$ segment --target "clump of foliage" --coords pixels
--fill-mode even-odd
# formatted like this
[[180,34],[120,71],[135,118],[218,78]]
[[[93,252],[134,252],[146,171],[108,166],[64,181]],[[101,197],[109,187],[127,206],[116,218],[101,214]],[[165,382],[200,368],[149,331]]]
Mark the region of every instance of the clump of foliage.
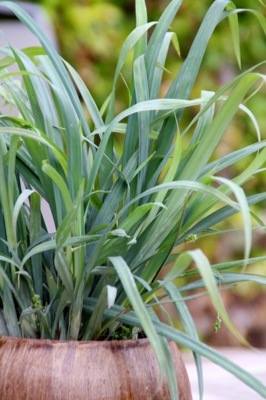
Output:
[[[243,267],[259,260],[251,257],[253,220],[264,227],[260,217],[251,211],[251,206],[266,200],[266,192],[246,196],[242,186],[265,169],[266,143],[260,139],[259,127],[254,116],[243,103],[258,90],[265,79],[256,64],[216,91],[202,91],[198,98],[191,95],[209,40],[220,21],[229,17],[232,30],[232,40],[238,59],[239,54],[237,9],[227,0],[214,1],[205,16],[185,61],[162,98],[161,91],[165,63],[171,42],[178,43],[169,28],[182,0],[171,0],[158,21],[148,22],[145,1],[135,0],[137,24],[122,46],[115,71],[110,95],[99,109],[83,81],[72,66],[62,59],[33,21],[22,9],[12,2],[0,2],[10,8],[17,16],[40,40],[42,47],[19,50],[8,45],[0,50],[3,57],[0,62],[1,95],[13,113],[4,111],[0,118],[0,334],[36,338],[83,340],[98,340],[106,331],[112,336],[120,326],[141,327],[153,346],[162,371],[166,372],[173,400],[177,398],[174,370],[169,359],[169,350],[166,339],[171,339],[193,350],[198,370],[201,394],[203,389],[200,354],[223,366],[261,394],[265,394],[265,387],[259,381],[200,342],[185,300],[191,289],[202,287],[208,292],[220,318],[240,340],[244,341],[231,323],[219,293],[219,287],[245,280],[266,283],[265,277],[245,274]],[[200,248],[182,252],[179,246],[204,234],[223,234],[214,230],[216,225],[235,214],[242,217],[243,255],[241,260],[212,266]],[[258,137],[254,143],[220,157],[216,157],[216,150],[233,119],[238,112],[248,113]],[[132,55],[131,81],[127,83],[129,103],[120,113],[116,113],[117,84],[126,60]],[[224,170],[247,157],[252,157],[248,167],[230,179],[223,176]],[[164,306],[165,297],[170,299],[179,315],[183,330],[175,328]],[[49,204],[55,230],[47,230],[47,219],[41,204],[42,198]],[[197,112],[184,126],[186,111],[192,107]],[[253,12],[264,30],[265,20],[260,13]],[[160,321],[154,307],[159,308],[168,323]],[[171,269],[162,277],[158,274],[169,264]],[[184,284],[183,277],[192,277],[191,283]]]

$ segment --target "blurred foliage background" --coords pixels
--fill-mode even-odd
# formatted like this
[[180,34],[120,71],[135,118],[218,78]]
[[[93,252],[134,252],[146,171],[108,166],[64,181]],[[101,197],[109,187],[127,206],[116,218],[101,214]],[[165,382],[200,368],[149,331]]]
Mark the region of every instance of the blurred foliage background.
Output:
[[[49,14],[54,26],[62,56],[76,68],[86,83],[99,106],[103,104],[111,90],[113,76],[118,56],[122,43],[135,25],[134,0],[36,0],[32,3],[42,4]],[[199,96],[201,90],[215,90],[233,78],[239,67],[234,54],[228,20],[224,20],[216,29],[211,40],[192,94],[195,97]],[[180,47],[180,56],[173,45],[170,51],[165,75],[163,91],[167,91],[170,82],[188,53],[194,37],[207,10],[213,1],[209,0],[184,0],[179,12],[172,25],[172,29],[177,35]],[[246,303],[254,302],[253,311],[258,307],[258,313],[247,311],[244,317],[232,318],[242,334],[254,344],[266,347],[265,293],[261,287],[243,284],[238,287],[230,298],[225,297],[225,302],[239,305],[238,310]],[[242,71],[253,65],[265,60],[266,50],[265,36],[256,18],[250,13],[239,13]],[[242,258],[242,235],[233,231],[223,236],[214,236],[200,239],[194,244],[188,244],[187,246],[201,247],[213,263],[233,258],[238,259]],[[239,117],[229,129],[217,152],[224,154],[242,147],[243,140],[246,144],[256,142],[256,134],[253,124],[247,116],[240,112]],[[195,307],[194,313],[200,319],[202,333],[209,341],[219,345],[232,344],[229,339],[225,342],[226,332],[219,336],[224,338],[221,344],[211,333],[213,321],[216,317],[212,307],[202,302],[201,312],[198,298],[195,303],[191,302],[191,308]],[[261,129],[262,139],[266,139],[265,125],[265,89],[261,93],[248,101],[247,105],[254,113]],[[169,0],[146,0],[149,20],[156,20],[168,4]],[[252,256],[265,255],[266,241],[265,230],[255,230]],[[266,172],[254,176],[253,185],[245,188],[248,195],[260,191],[265,191]],[[118,86],[117,111],[128,106],[128,99],[126,87],[123,79],[119,80]],[[260,0],[234,0],[235,5],[240,8],[251,7],[266,15],[266,8]],[[256,210],[266,225],[266,204],[261,204]],[[227,176],[241,172],[249,163],[248,158],[245,163],[238,164],[238,171],[226,171]],[[123,70],[123,78],[129,83],[131,73],[128,63]],[[266,271],[266,263],[252,265],[252,271]],[[233,217],[231,226],[226,226],[229,230],[242,225],[237,217]],[[251,321],[250,314],[254,316],[256,323],[249,324],[242,321]],[[189,110],[183,117],[189,119],[194,110]],[[209,311],[210,317],[204,327],[204,319]],[[265,64],[260,71],[266,73]]]

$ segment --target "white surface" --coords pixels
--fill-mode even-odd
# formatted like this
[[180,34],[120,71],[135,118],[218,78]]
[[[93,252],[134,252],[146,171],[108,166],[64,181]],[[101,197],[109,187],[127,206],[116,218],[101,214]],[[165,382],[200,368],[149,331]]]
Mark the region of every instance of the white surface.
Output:
[[[203,363],[204,385],[204,400],[260,400],[264,398],[255,392],[231,374],[215,364],[206,359],[202,359]],[[231,348],[229,349],[218,349],[218,351],[250,373],[256,376],[256,378],[266,385],[266,350],[253,351],[248,349],[239,349]],[[185,355],[184,357],[192,388],[193,400],[199,400],[197,375],[195,366],[192,357]]]
[[[0,34],[0,42],[1,46],[7,46],[7,41],[5,37],[7,37],[9,43],[14,46],[20,48],[31,46],[39,46],[40,44],[37,38],[31,33],[29,29],[25,26],[17,19],[10,16],[9,19],[0,20],[0,28],[4,35]],[[26,3],[21,2],[20,5],[27,11],[49,39],[56,48],[57,42],[54,30],[51,22],[47,14],[42,6],[34,4]],[[10,13],[12,16],[12,12],[6,7],[2,7],[0,13]]]

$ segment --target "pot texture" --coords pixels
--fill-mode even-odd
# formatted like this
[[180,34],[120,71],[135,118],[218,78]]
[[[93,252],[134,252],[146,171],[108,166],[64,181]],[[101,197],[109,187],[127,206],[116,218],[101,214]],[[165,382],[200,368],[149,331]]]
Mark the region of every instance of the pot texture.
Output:
[[[88,342],[36,340],[5,337],[0,337],[0,400],[150,400],[166,400],[171,399],[166,381],[161,382],[159,368],[153,351],[147,339],[103,342]],[[191,390],[186,370],[179,351],[175,343],[169,342],[175,365],[179,390],[179,400],[191,400]]]

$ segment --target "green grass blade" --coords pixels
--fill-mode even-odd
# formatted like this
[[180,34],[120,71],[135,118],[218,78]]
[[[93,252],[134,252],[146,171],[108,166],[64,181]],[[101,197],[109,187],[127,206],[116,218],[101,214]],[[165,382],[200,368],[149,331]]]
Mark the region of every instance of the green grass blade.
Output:
[[[136,0],[135,2],[136,27],[142,26],[148,23],[147,9],[145,0]],[[147,34],[144,34],[137,43],[134,50],[134,58],[135,60],[145,52],[147,45]]]
[[134,47],[141,39],[145,35],[150,28],[156,24],[156,22],[150,22],[136,27],[130,34],[127,38],[122,47],[120,52],[118,61],[113,81],[115,85],[119,76],[121,72],[121,70],[130,52]]
[[21,337],[21,333],[17,316],[16,309],[12,295],[8,285],[4,285],[3,290],[3,311],[6,323],[6,327],[10,336],[17,337]]
[[168,6],[164,11],[156,26],[152,35],[149,42],[145,55],[145,59],[147,67],[148,79],[150,85],[152,82],[158,58],[164,39],[166,33],[169,28],[172,21],[181,5],[184,0],[172,0]]
[[202,171],[202,175],[206,174],[210,171],[214,171],[215,173],[219,172],[228,167],[250,155],[264,149],[266,146],[266,141],[262,141],[262,142],[252,144],[243,148],[232,152],[224,156],[218,160],[216,160],[207,164],[206,166]]
[[83,81],[79,75],[71,65],[65,61],[65,63],[78,89],[81,94],[85,104],[94,124],[97,129],[101,128],[103,126],[103,122],[101,114],[91,94]]
[[[220,283],[221,281],[223,285],[226,284],[231,284],[243,282],[253,282],[262,285],[266,285],[266,278],[265,276],[257,275],[249,273],[241,273],[243,272],[236,273],[238,272],[232,273],[228,272],[228,273],[224,272],[223,274],[222,272]],[[257,259],[260,261],[265,261],[266,257],[261,257]],[[221,268],[223,268],[223,264],[220,264]],[[255,259],[252,261],[255,262]],[[212,267],[215,268],[215,266]]]
[[[67,213],[65,217],[59,226],[57,230],[57,234],[56,238],[57,248],[60,249],[65,245],[67,240],[70,236],[72,231],[75,235],[75,231],[76,233],[81,234],[84,232],[79,232],[80,222],[80,216],[82,205],[83,196],[84,190],[84,181],[80,186],[79,191],[74,202],[70,204]],[[78,268],[82,268],[81,264]]]
[[115,90],[117,81],[121,73],[121,71],[130,52],[135,47],[140,46],[137,52],[143,52],[143,44],[146,40],[146,34],[149,29],[157,23],[155,22],[150,22],[136,27],[129,35],[122,46],[120,52],[116,68],[114,75],[112,91],[110,96],[109,103],[109,107],[107,115],[106,122],[108,123],[114,118],[115,110]]
[[[215,28],[218,24],[228,2],[228,0],[219,0],[212,3],[206,14],[195,39],[191,47],[188,55],[170,88],[167,94],[166,98],[172,98],[187,99],[189,96],[195,81],[210,38]],[[176,112],[176,118],[173,117],[168,119],[164,125],[155,150],[160,154],[165,154],[171,143],[176,130],[176,119],[179,120],[182,114],[182,110]],[[167,131],[167,136],[163,133]]]
[[[13,205],[10,202],[8,190],[8,184],[6,181],[6,173],[5,158],[7,155],[7,151],[6,146],[3,139],[0,135],[0,188],[1,186],[0,195],[1,208],[6,229],[6,233],[7,241],[11,250],[16,244],[16,233],[12,226],[12,209]],[[10,184],[14,183],[12,178],[12,182]]]
[[197,171],[201,171],[209,159],[211,155],[221,139],[222,136],[236,113],[239,105],[243,100],[244,97],[253,84],[260,79],[260,75],[251,73],[252,74],[245,75],[239,82],[231,94],[224,103],[219,112],[215,117],[206,135],[202,138],[194,152],[192,154],[186,167],[184,167],[180,179],[183,179],[185,176],[191,179],[197,177],[198,173]]
[[74,291],[74,286],[73,279],[70,266],[67,261],[67,257],[60,251],[57,251],[55,255],[54,264],[59,276],[62,281],[63,284],[70,299],[73,297]]
[[227,11],[229,12],[225,13],[224,17],[231,16],[232,14],[246,12],[253,14],[257,19],[263,31],[266,36],[266,22],[265,17],[262,13],[258,11],[253,9],[249,9],[245,8],[245,9],[238,8],[236,9],[232,9],[232,11]]
[[67,211],[71,210],[72,204],[72,200],[70,195],[69,190],[65,181],[61,174],[57,172],[57,170],[50,165],[47,160],[44,160],[42,164],[42,169],[45,174],[56,184],[56,186],[60,191],[64,200],[64,203]]
[[110,296],[111,298],[114,294],[114,298],[116,295],[116,288],[115,288],[108,285],[102,289],[101,293],[98,298],[98,300],[91,317],[85,329],[84,336],[83,334],[82,340],[90,340],[94,339],[101,330],[103,315],[107,305],[109,309],[113,305],[113,301],[112,300],[110,304]]
[[37,73],[38,71],[33,64],[29,61],[27,57],[25,57],[23,53],[18,50],[14,50],[12,49],[16,62],[21,71],[26,73],[22,75],[23,80],[30,104],[33,118],[34,118],[34,123],[39,130],[44,130],[44,122],[43,113],[42,113],[39,105],[40,103],[42,92],[37,94],[35,90],[34,80],[39,79],[33,75],[31,75],[31,71]]
[[[209,194],[239,210],[239,206],[221,192],[206,185],[203,185],[194,181],[176,181],[169,183],[164,183],[157,186],[142,193],[141,197],[147,196],[165,189],[167,190],[180,189],[177,193],[175,190],[171,205],[166,205],[167,209],[162,212],[154,222],[153,226],[147,229],[145,233],[145,239],[142,243],[143,238],[141,237],[134,248],[134,255],[132,254],[136,263],[146,259],[156,251],[156,249],[160,248],[160,244],[166,237],[178,220],[177,218],[182,209],[180,209],[178,200],[183,201],[185,196],[188,191],[198,191]],[[137,196],[136,198],[127,204],[127,207],[136,200],[141,196]],[[169,226],[166,233],[165,226]],[[163,224],[160,220],[163,219]],[[122,209],[121,213],[125,211]],[[175,194],[178,193],[178,196]]]
[[[167,32],[163,40],[163,43],[160,50],[158,55],[157,62],[152,81],[150,85],[150,98],[153,99],[159,97],[162,80],[166,59],[171,41],[178,40],[173,38],[175,38],[175,34],[172,32]],[[151,119],[155,118],[155,114],[152,114]]]
[[[30,197],[29,202],[30,200],[30,217],[29,222],[30,242],[34,244],[34,241],[39,239],[41,235],[41,200],[39,195],[35,191]],[[32,258],[31,263],[33,280],[34,284],[34,290],[35,294],[39,295],[42,300],[43,296],[43,278],[42,257],[40,253]]]
[[14,204],[15,189],[16,183],[15,175],[16,159],[16,155],[17,151],[22,143],[22,142],[19,137],[13,135],[10,142],[10,146],[8,152],[8,168],[7,166],[8,172],[8,176],[7,180],[8,184],[8,194],[9,204],[12,205]]
[[[134,66],[134,83],[136,99],[138,103],[143,102],[149,99],[149,91],[147,75],[144,56],[141,56],[135,61]],[[138,137],[139,135],[138,144],[138,165],[142,165],[149,156],[149,140],[150,118],[149,113],[138,113]],[[138,188],[137,193],[141,192],[146,173],[147,166],[144,166],[141,170],[138,175]]]
[[8,336],[8,331],[6,323],[3,312],[2,311],[1,309],[0,311],[0,336]]
[[249,210],[249,206],[243,189],[237,185],[233,182],[227,179],[219,177],[215,177],[214,180],[223,184],[227,185],[232,191],[236,197],[240,208],[241,215],[243,219],[243,228],[245,236],[244,257],[245,262],[244,263],[244,267],[245,267],[251,251],[252,242],[251,223],[251,219]]
[[247,346],[251,346],[248,343],[241,335],[233,325],[228,315],[224,305],[221,299],[217,285],[210,265],[208,260],[205,255],[198,248],[197,250],[190,251],[188,252],[196,264],[199,270],[204,282],[205,286],[212,301],[220,317],[226,325],[239,341]]
[[[181,159],[182,149],[182,145],[181,138],[179,132],[177,132],[175,143],[173,151],[171,158],[169,158],[169,167],[165,166],[164,171],[167,169],[165,175],[162,179],[162,181],[166,183],[169,182],[173,181],[177,170]],[[148,226],[156,216],[158,212],[158,210],[154,209],[150,211],[150,214],[148,218],[147,217],[145,222],[144,229],[148,227]],[[167,190],[165,191],[160,191],[156,196],[154,201],[157,202],[162,203],[167,195]]]
[[[196,224],[191,228],[186,230],[184,234],[176,241],[176,245],[182,243],[188,236],[192,235],[196,235],[200,233],[208,231],[212,227],[216,225],[220,222],[224,221],[234,214],[239,211],[229,206],[225,206],[216,211],[204,218]],[[266,200],[266,192],[261,194],[255,195],[247,197],[247,201],[249,205],[256,204]]]
[[[237,13],[233,13],[229,15],[229,21],[231,30],[233,45],[237,61],[240,69],[241,67],[241,62],[240,43],[239,30],[238,17]],[[235,4],[231,1],[227,4],[226,9],[229,10],[235,10],[236,8]]]
[[125,229],[128,233],[134,226],[134,225],[138,224],[138,222],[142,220],[149,211],[154,208],[156,209],[165,208],[165,206],[161,203],[155,202],[153,203],[147,203],[142,205],[138,207],[129,214],[123,221],[120,225],[120,229]]
[[48,39],[35,22],[23,9],[16,4],[12,2],[8,1],[2,1],[0,6],[6,7],[13,11],[17,18],[21,20],[21,21],[39,40],[54,66],[63,84],[66,89],[72,103],[77,113],[81,116],[83,125],[85,131],[87,131],[87,122],[83,113],[77,94],[69,76],[66,72],[65,68],[60,56],[51,44]]
[[188,55],[171,87],[166,97],[188,98],[190,91],[193,86],[204,55],[205,53],[208,42],[223,13],[224,9],[228,3],[228,0],[215,0],[208,10],[201,25],[196,37],[191,47]]
[[164,341],[156,334],[152,320],[142,300],[133,277],[128,266],[121,257],[110,257],[110,260],[114,267],[123,285],[123,287],[127,294],[128,298],[138,317],[140,323],[150,341],[150,342],[155,353],[160,367],[161,373],[166,375],[168,382],[172,399],[178,399],[176,379],[169,349],[166,342]]
[[14,205],[12,216],[12,223],[14,232],[16,231],[17,227],[17,222],[19,214],[24,203],[34,192],[33,190],[25,189],[19,196],[16,201]]
[[[194,322],[190,313],[180,293],[176,287],[172,282],[170,282],[164,285],[164,289],[169,296],[173,303],[177,311],[182,324],[187,334],[196,340],[200,340],[199,339]],[[203,399],[203,377],[202,364],[201,359],[198,353],[194,352],[193,351],[193,355],[195,360],[197,370],[199,386],[199,395],[201,400]]]
[[[106,130],[99,147],[95,157],[88,183],[88,190],[92,190],[93,185],[96,177],[101,165],[109,139],[116,127],[123,119],[139,112],[164,110],[172,112],[175,110],[180,109],[186,107],[190,107],[201,104],[206,100],[200,99],[193,100],[167,99],[158,99],[154,100],[150,100],[138,103],[117,115],[108,126],[107,130]],[[130,153],[132,150],[130,147]],[[123,155],[127,152],[125,151]]]

